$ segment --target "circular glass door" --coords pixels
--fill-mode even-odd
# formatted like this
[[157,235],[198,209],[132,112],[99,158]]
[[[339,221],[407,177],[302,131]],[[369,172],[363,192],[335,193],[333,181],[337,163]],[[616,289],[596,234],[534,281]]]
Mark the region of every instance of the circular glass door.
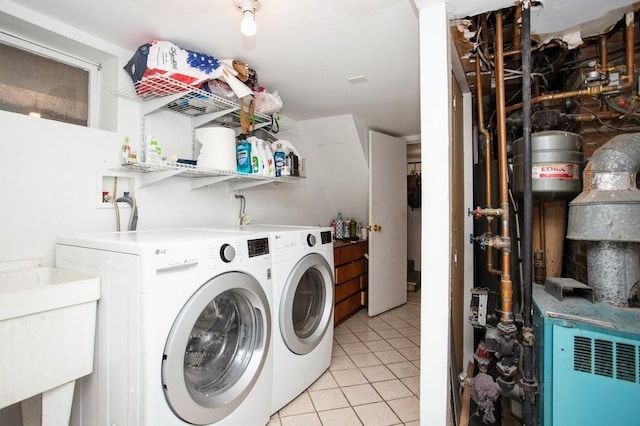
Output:
[[333,316],[333,273],[328,263],[322,255],[314,253],[306,256],[297,263],[290,274],[284,288],[280,309],[280,328],[283,339],[288,348],[293,352],[300,355],[308,354],[315,349],[322,339],[327,329],[331,325]]
[[187,302],[176,319],[166,342],[162,370],[163,385],[166,397],[174,413],[184,421],[194,424],[210,424],[223,419],[239,406],[251,390],[262,371],[268,350],[270,331],[270,315],[267,298],[259,283],[252,276],[238,272],[229,272],[215,277],[202,286]]

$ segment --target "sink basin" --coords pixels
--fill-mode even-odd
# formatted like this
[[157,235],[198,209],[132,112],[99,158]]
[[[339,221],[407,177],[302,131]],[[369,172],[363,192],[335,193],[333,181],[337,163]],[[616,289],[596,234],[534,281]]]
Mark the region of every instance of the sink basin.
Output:
[[[66,389],[64,394],[68,395],[70,383],[71,395],[65,397],[70,407],[74,380],[92,372],[95,334],[96,303],[100,296],[100,278],[83,275],[76,272],[42,266],[37,258],[0,263],[0,343],[0,409],[43,393],[42,400],[38,404],[42,411],[43,424],[47,407],[45,395],[55,394],[55,390],[61,387]],[[60,405],[61,399],[59,395],[50,399]]]

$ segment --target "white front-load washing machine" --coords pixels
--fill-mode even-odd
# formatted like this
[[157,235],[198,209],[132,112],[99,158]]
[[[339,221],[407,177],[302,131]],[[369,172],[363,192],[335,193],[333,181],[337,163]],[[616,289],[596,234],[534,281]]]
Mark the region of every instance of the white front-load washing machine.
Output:
[[273,389],[271,401],[271,412],[275,413],[299,395],[322,375],[328,368],[331,362],[333,343],[334,271],[333,244],[330,228],[301,226],[267,225],[249,225],[222,229],[253,233],[268,233],[272,254],[273,299],[272,312],[273,333],[272,337],[273,359]]
[[267,235],[182,229],[108,233],[58,238],[56,249],[56,266],[100,276],[102,296],[98,305],[95,363],[93,373],[82,380],[77,387],[71,424],[90,426],[105,426],[242,425],[265,425],[269,420],[272,385],[271,316],[271,254]]

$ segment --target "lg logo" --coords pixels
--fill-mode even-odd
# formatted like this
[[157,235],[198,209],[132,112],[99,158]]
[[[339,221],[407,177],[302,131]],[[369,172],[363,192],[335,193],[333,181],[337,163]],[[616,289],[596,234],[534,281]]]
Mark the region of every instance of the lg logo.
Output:
[[166,249],[156,249],[155,252],[156,255],[166,254]]

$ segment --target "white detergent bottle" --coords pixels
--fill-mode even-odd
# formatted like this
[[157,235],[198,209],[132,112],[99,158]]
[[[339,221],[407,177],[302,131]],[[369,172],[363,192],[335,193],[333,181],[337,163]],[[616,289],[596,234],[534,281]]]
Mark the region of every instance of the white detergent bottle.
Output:
[[258,149],[258,153],[260,158],[260,163],[259,174],[263,176],[268,176],[268,166],[267,155],[264,146],[264,141],[257,139],[256,144]]
[[276,176],[275,169],[275,163],[273,153],[271,149],[270,143],[265,141],[264,144],[266,154],[267,158],[268,174],[266,174],[270,177],[274,177]]
[[251,137],[247,138],[251,145],[251,172],[254,174],[260,174],[261,172],[262,163],[258,149],[258,146],[257,142],[259,140],[255,137]]

